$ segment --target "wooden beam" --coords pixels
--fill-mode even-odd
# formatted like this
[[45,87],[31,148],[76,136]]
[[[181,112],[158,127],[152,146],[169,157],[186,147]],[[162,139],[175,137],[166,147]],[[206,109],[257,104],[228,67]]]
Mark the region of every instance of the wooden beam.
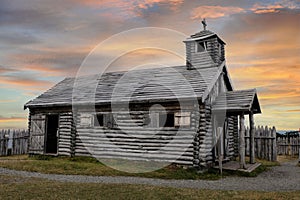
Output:
[[254,122],[254,118],[253,113],[250,113],[249,115],[250,131],[250,163],[253,164],[255,163],[255,145],[254,147],[255,143],[254,139],[255,133]]
[[240,117],[240,129],[239,146],[239,155],[240,167],[241,169],[245,169],[246,168],[245,157],[245,131],[244,120],[245,122],[244,114],[241,114]]

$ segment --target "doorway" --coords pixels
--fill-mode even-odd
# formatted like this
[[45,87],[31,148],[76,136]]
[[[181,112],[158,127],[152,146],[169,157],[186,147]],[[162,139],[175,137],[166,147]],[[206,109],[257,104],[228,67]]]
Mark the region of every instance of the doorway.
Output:
[[53,154],[57,154],[57,146],[58,141],[57,134],[59,122],[59,116],[57,115],[47,115],[46,136],[46,151],[45,153]]

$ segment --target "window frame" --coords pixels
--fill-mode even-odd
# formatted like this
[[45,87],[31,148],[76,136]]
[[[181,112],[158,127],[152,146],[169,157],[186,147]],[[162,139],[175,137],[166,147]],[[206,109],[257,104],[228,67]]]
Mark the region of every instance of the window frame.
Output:
[[[196,44],[196,52],[199,53],[207,51],[207,41],[197,41]],[[201,52],[200,50],[199,46],[200,48],[200,44],[202,48],[203,47],[203,49],[201,49]],[[204,45],[201,45],[202,44]]]
[[178,111],[180,112],[175,112],[174,115],[174,126],[177,127],[190,127],[191,125],[191,112],[187,111]]

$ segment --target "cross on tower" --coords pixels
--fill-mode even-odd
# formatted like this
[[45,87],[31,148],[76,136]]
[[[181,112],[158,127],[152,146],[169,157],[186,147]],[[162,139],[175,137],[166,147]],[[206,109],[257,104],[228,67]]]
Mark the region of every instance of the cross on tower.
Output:
[[202,21],[203,27],[205,31],[207,26],[206,20],[205,17]]

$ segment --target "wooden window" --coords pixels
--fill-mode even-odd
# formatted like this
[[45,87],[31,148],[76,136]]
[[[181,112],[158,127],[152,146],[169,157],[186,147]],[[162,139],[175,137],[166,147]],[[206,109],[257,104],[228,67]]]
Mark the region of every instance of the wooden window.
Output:
[[94,115],[94,126],[98,126],[103,127],[104,125],[104,115],[102,114],[98,114]]
[[90,127],[92,126],[92,115],[88,114],[84,114],[86,113],[80,115],[80,124],[81,126]]
[[176,112],[175,115],[175,127],[190,126],[190,112]]
[[97,126],[101,127],[112,128],[116,127],[116,123],[115,121],[112,113],[102,113],[94,115],[94,127],[98,127]]
[[160,113],[159,116],[159,126],[162,127],[174,127],[174,113]]
[[206,51],[207,47],[207,42],[197,42],[197,52],[202,52]]

